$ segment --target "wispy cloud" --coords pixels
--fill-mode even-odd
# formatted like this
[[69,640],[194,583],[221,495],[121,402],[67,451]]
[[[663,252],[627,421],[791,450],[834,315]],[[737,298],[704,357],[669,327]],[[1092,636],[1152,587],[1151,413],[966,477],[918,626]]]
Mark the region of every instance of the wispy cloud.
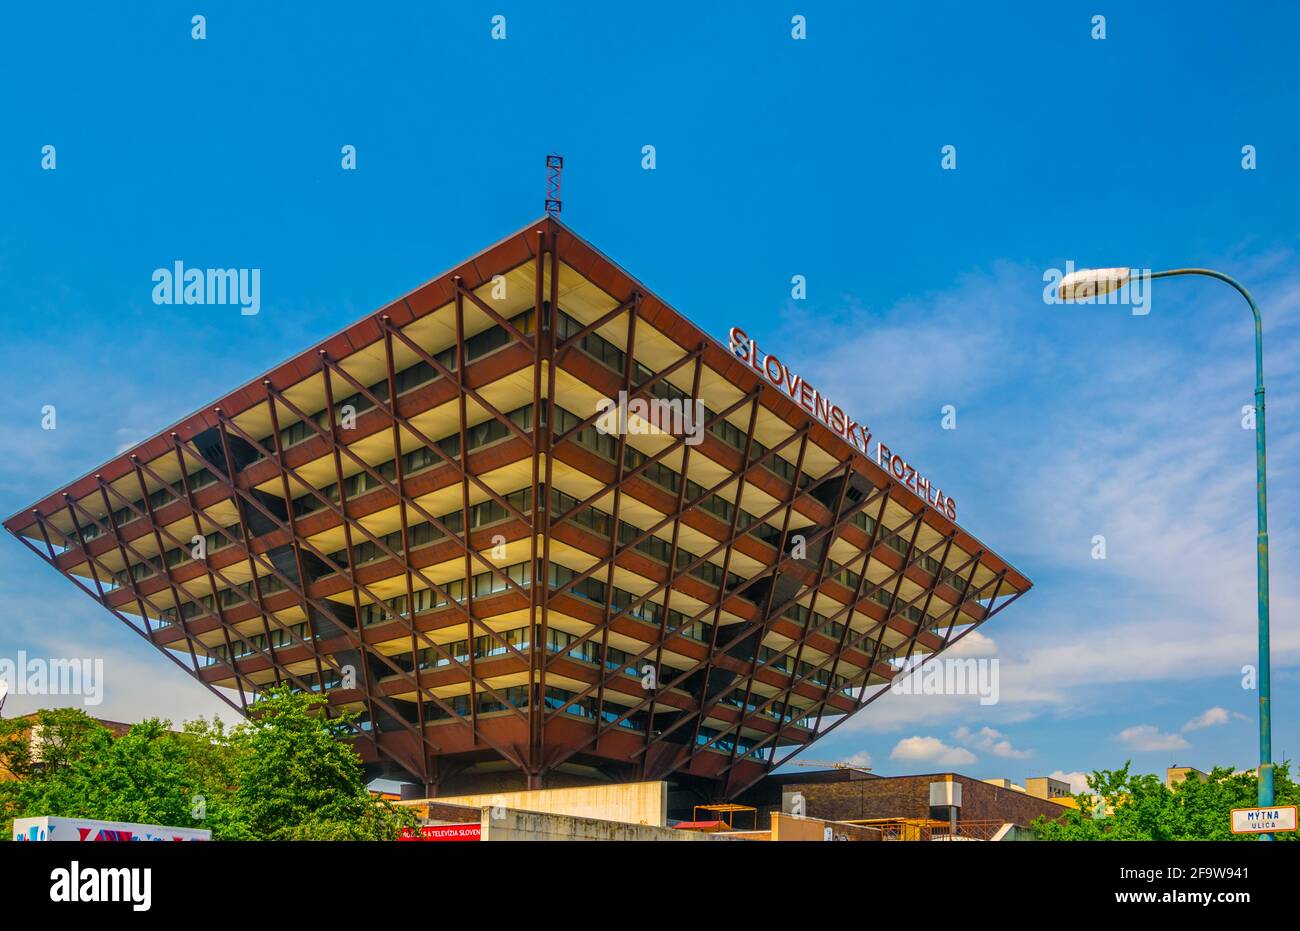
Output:
[[1085,793],[1090,791],[1087,781],[1088,774],[1079,771],[1067,772],[1058,769],[1049,774],[1049,777],[1069,784],[1072,793],[1077,794]]
[[1034,750],[1016,749],[1006,735],[996,729],[986,726],[974,731],[964,725],[957,728],[952,735],[953,739],[963,746],[973,747],[997,757],[1007,759],[1025,759],[1034,756]]
[[1179,734],[1161,732],[1156,726],[1144,724],[1125,728],[1116,738],[1121,744],[1130,749],[1142,752],[1186,749],[1192,745]]
[[913,736],[899,741],[890,753],[890,758],[897,761],[913,763],[935,763],[945,766],[956,766],[972,764],[977,761],[976,756],[965,748],[948,745],[938,738],[930,736]]
[[[799,364],[831,390],[843,391],[851,410],[885,438],[916,451],[913,459],[971,505],[960,512],[963,524],[1039,581],[1036,590],[958,647],[967,654],[1000,658],[1000,702],[991,713],[998,728],[1046,715],[1093,715],[1105,689],[1240,677],[1256,661],[1253,431],[1242,429],[1242,406],[1252,401],[1253,373],[1249,314],[1237,295],[1210,282],[1166,287],[1152,293],[1152,314],[1134,318],[1123,309],[1048,307],[1041,302],[1040,269],[1007,264],[963,278],[952,288],[879,311],[846,300],[830,329]],[[1300,281],[1290,252],[1244,267],[1266,309],[1270,375],[1270,483],[1273,523],[1272,615],[1280,619],[1300,612],[1300,591],[1294,582],[1300,551],[1290,542],[1300,530],[1300,428]],[[963,696],[886,696],[843,730],[888,733],[944,721],[974,728],[981,710]],[[1180,748],[1182,718],[1124,732],[1127,747]],[[1279,672],[1300,662],[1300,627],[1274,623],[1273,665]],[[938,410],[946,402],[958,407],[958,430],[941,431]],[[1093,559],[1097,536],[1105,537],[1105,559]],[[1214,715],[1202,726],[1233,724]],[[1111,731],[1092,732],[1100,746]]]
[[977,629],[968,633],[955,643],[944,655],[950,657],[968,657],[973,658],[992,657],[998,655],[998,646],[994,639],[990,637],[980,630]]
[[1231,718],[1231,714],[1227,709],[1217,706],[1208,709],[1199,715],[1184,724],[1182,730],[1188,732],[1203,729],[1210,727],[1228,724]]
[[866,769],[870,769],[872,765],[872,755],[866,751],[859,751],[839,761],[847,765]]

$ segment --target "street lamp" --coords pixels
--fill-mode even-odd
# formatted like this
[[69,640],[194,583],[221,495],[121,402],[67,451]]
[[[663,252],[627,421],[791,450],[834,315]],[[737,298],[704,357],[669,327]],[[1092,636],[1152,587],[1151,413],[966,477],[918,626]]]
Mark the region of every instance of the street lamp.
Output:
[[[1247,301],[1254,318],[1256,379],[1255,395],[1257,498],[1258,676],[1259,696],[1260,754],[1258,789],[1258,804],[1262,807],[1273,806],[1274,786],[1271,746],[1269,615],[1268,541],[1266,497],[1265,411],[1262,352],[1262,327],[1260,311],[1251,294],[1231,276],[1210,269],[1186,268],[1139,274],[1148,279],[1195,275],[1218,279],[1235,288]],[[1132,273],[1129,268],[1080,269],[1065,276],[1059,285],[1059,295],[1063,301],[1081,301],[1113,292],[1127,284]],[[1272,834],[1261,834],[1261,840],[1272,840]]]

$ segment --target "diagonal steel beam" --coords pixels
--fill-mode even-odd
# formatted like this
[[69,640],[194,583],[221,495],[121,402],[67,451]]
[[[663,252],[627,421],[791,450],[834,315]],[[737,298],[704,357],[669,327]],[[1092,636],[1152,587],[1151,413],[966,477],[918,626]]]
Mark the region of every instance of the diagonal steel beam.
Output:
[[[836,532],[871,501],[871,497],[864,497],[842,519],[839,524],[821,528],[813,536],[818,539],[827,534]],[[727,594],[729,598],[767,575],[777,571],[791,559],[783,557]],[[742,630],[721,649],[724,653],[763,624],[760,620],[741,625]],[[629,708],[607,725],[606,729],[616,727],[633,714],[643,708],[653,697],[641,701]],[[711,604],[703,611],[679,625],[670,632],[670,636],[674,636],[714,610],[716,606]],[[707,662],[707,658],[696,663],[663,688],[675,688]],[[567,750],[555,761],[555,765],[590,745],[591,737],[582,743]],[[636,657],[635,662],[639,662],[655,648],[654,643]],[[797,600],[800,594],[782,604],[777,610],[782,612]],[[642,751],[635,751],[634,756],[641,756]],[[567,704],[572,704],[577,698],[571,698]],[[779,503],[777,510],[785,505]],[[817,486],[810,486],[810,491]]]
[[[682,522],[680,518],[684,511],[692,445],[684,445],[681,469],[681,479],[678,484],[674,509],[677,519],[673,520],[669,557],[667,563],[669,578],[677,571],[677,560]],[[674,589],[671,584],[664,590],[664,598],[661,611],[658,640],[655,647],[654,672],[655,691],[657,692],[662,675],[662,664],[663,646],[667,639],[667,625],[671,612],[671,600]],[[691,399],[700,398],[700,386],[703,369],[703,342],[698,346],[692,378]],[[643,751],[648,750],[654,722],[656,703],[652,700],[648,706]],[[643,752],[641,767],[641,777],[646,778],[648,758]],[[613,623],[611,618],[605,623]]]
[[[43,515],[37,509],[33,509],[34,518],[51,555],[46,555],[25,536],[21,534],[15,534],[24,545],[82,592],[108,610],[132,631],[143,638],[156,648],[158,648],[147,628],[143,629],[130,621],[125,614],[99,600],[94,592],[73,574],[61,568],[57,563]],[[183,671],[192,676],[236,713],[243,714],[242,708],[217,688],[204,681],[195,670],[189,668],[169,650],[163,648],[162,653]]]
[[[748,527],[726,536],[710,550],[681,567],[671,567],[666,579],[635,599],[610,620],[617,620],[629,616],[659,593],[671,591],[678,578],[691,574],[695,568],[710,562],[712,557],[743,536],[752,533],[750,528],[760,526],[784,508],[784,504],[780,504],[753,520]],[[677,507],[673,513],[666,515],[651,528],[638,535],[619,549],[615,558],[635,549],[638,544],[669,524],[679,525],[682,517],[735,480],[737,475],[729,475],[688,503]],[[563,594],[604,565],[605,559],[599,559],[595,565],[556,589],[554,595]],[[730,592],[733,596],[780,568],[781,563],[767,568]],[[557,655],[556,659],[575,649],[595,633],[590,631],[570,644]],[[833,473],[828,473],[800,493],[800,497],[807,497],[817,488],[833,477]],[[684,478],[679,484],[679,492],[686,487],[687,482]],[[744,472],[758,467],[758,460]],[[700,620],[707,611],[691,620]]]
[[[385,613],[404,627],[414,643],[422,642],[440,657],[449,661],[459,671],[468,675],[472,672],[469,667],[459,661],[451,650],[439,644],[417,629],[415,622],[414,602],[408,599],[407,615],[398,614],[358,582],[352,536],[353,522],[346,516],[349,500],[343,475],[340,450],[345,447],[339,432],[339,428],[330,369],[325,366],[322,370],[327,407],[330,412],[330,446],[339,496],[338,513],[342,521],[347,559],[346,573],[358,615],[358,623],[364,627],[360,617],[360,595],[363,588],[372,602],[381,606]],[[422,708],[425,698],[431,699],[455,722],[471,730],[476,740],[480,739],[474,722],[466,718],[424,684],[419,672],[419,651],[412,650],[413,674],[406,674],[407,681],[415,686],[417,696],[421,696],[417,704]],[[485,742],[509,761],[515,762],[515,755],[486,738]],[[409,579],[413,571],[410,566],[410,551],[408,547],[401,559]],[[451,596],[440,588],[435,588],[453,605],[459,606]],[[468,649],[473,653],[472,637]],[[498,694],[489,687],[490,693]]]
[[[710,636],[710,646],[702,676],[697,705],[703,707],[707,699],[710,680],[717,660],[720,655],[717,645],[723,604],[727,596],[731,562],[748,472],[748,468],[742,468],[738,480],[728,533],[729,539],[724,553]],[[751,406],[741,462],[744,467],[749,463],[760,404],[759,397],[755,396]],[[677,729],[687,719],[685,715],[656,737],[652,737],[651,744],[658,742]],[[697,744],[704,715],[697,715],[694,719],[691,743],[692,748]],[[776,584],[778,576],[773,574],[772,585]],[[831,546],[829,539],[825,546]]]
[[[762,570],[727,592],[726,598],[730,600],[769,575],[777,575],[785,566],[796,561],[790,556],[778,553],[777,559]],[[710,603],[700,612],[669,631],[668,637],[674,636],[716,610],[718,603]],[[666,583],[662,583],[623,609],[617,617],[627,616],[650,597],[674,582],[671,572]],[[691,566],[701,563],[749,531],[745,529],[732,534]],[[724,653],[764,622],[760,619],[755,622],[751,622],[722,649]],[[670,683],[666,688],[674,688],[708,660],[701,660]],[[854,506],[851,512],[842,519],[841,525],[850,520],[872,500],[869,496]],[[815,482],[802,492],[801,496],[810,494],[826,481],[834,477],[834,471]],[[776,506],[754,523],[763,522],[786,506],[779,502]],[[554,713],[558,713],[575,701],[589,693],[591,688],[572,698]],[[633,660],[638,663],[659,644],[651,644]],[[825,526],[811,536],[815,540],[831,532],[832,528]],[[777,612],[781,613],[802,596],[797,595],[781,605]],[[579,641],[590,637],[593,632],[589,630]],[[570,650],[577,643],[568,645]],[[639,710],[640,704],[631,710]]]
[[[796,747],[778,762],[769,766],[767,770],[760,772],[734,790],[733,797],[741,794],[769,772],[783,766],[810,745],[811,742]],[[828,726],[821,736],[823,737],[851,718],[859,711],[888,691],[890,685],[886,684],[868,698],[864,697],[853,712],[843,715]],[[1006,601],[986,618],[973,624],[952,640],[954,644],[1019,598],[1024,592],[1020,591]],[[980,590],[991,584],[996,580],[989,580]]]
[[[609,675],[608,652],[610,621],[614,588],[615,570],[614,556],[621,538],[621,512],[628,430],[621,430],[617,446],[616,478],[613,487],[613,498],[610,522],[610,555],[605,586],[605,597],[602,615],[600,657],[598,665],[598,686],[596,700],[596,713],[592,724],[598,727],[604,713],[605,683]],[[631,303],[627,306],[628,320],[625,343],[622,391],[625,398],[632,389],[636,363],[635,359],[636,327],[640,312],[640,297],[634,293]],[[599,749],[599,738],[594,749]],[[620,423],[624,416],[620,413]]]
[[[291,467],[280,462],[282,468],[334,513],[346,525],[349,521],[344,511]],[[379,537],[358,521],[352,524],[352,529],[360,531],[367,539],[397,564],[410,563],[408,558],[398,554]],[[226,485],[244,500],[249,502],[284,532],[289,532],[289,528],[259,502],[245,491],[233,485]],[[433,590],[464,614],[466,610],[448,592],[413,565],[411,571]],[[302,545],[336,573],[343,572],[342,568],[333,557],[323,553],[308,540],[302,540]],[[403,623],[402,617],[364,585],[360,585],[361,591],[395,621]],[[246,441],[266,455],[271,455],[228,417],[224,422]],[[440,521],[435,524],[446,538],[464,547],[468,544],[462,535],[454,533]],[[523,658],[522,653],[504,641],[496,632],[484,626],[485,633],[519,658]],[[359,459],[344,443],[334,447],[353,458]],[[428,512],[407,497],[407,504],[428,517]],[[396,489],[385,479],[380,479],[389,486],[389,491],[398,497]],[[340,483],[340,499],[346,494],[346,488]],[[283,395],[277,393],[276,397],[284,403]],[[518,589],[518,585],[512,580],[508,581]],[[366,463],[367,470],[373,469]],[[197,450],[192,451],[198,456]]]
[[[397,420],[397,392],[392,330],[389,315],[384,315],[380,318],[383,325],[386,370],[389,398],[389,408],[396,481],[399,493],[399,514],[404,560],[404,575],[408,614],[413,618],[416,612],[412,572],[410,566],[412,550],[406,501],[407,496],[400,429]],[[430,758],[433,750],[428,741],[424,699],[416,700],[417,724],[423,737],[424,749],[422,761],[425,788],[431,785]],[[423,693],[424,687],[418,642],[412,623],[410,642],[413,671],[417,687],[417,697]],[[352,552],[349,547],[349,578],[355,578],[355,564]],[[358,605],[357,616],[361,625],[358,588],[352,585],[354,603]],[[331,415],[331,429],[332,435],[334,419]],[[327,407],[333,414],[333,404]]]
[[[759,716],[773,703],[786,702],[797,686],[815,680],[816,675],[836,654],[831,654],[804,676],[799,675],[798,662],[792,667],[787,687],[770,697],[754,709],[751,714],[746,715],[743,710],[740,718],[698,748],[693,755],[710,747],[723,737]],[[759,672],[769,668],[793,650],[800,649],[812,635],[827,629],[848,613],[851,624],[851,614],[860,607],[860,603],[850,603],[844,605],[831,617],[824,620],[815,628],[810,628],[810,622],[816,618],[811,612],[801,635],[779,651],[775,651],[757,668]],[[850,648],[855,650],[862,643],[870,640],[872,634],[888,626],[888,622],[896,615],[887,611],[885,618],[870,629]],[[886,579],[876,584],[871,593],[878,591],[895,578],[900,578],[913,563],[906,561],[900,569],[892,571]],[[739,686],[734,683],[721,692],[705,707],[696,712],[702,716],[718,705],[726,695]],[[810,590],[806,587],[786,602],[781,611],[795,603]],[[917,512],[908,522],[918,521],[924,512]],[[916,560],[928,554],[920,554]],[[874,496],[866,501],[874,500]]]
[[[185,443],[180,446],[210,470],[230,497],[236,497],[251,504],[282,532],[288,532],[289,528],[258,501],[230,480],[191,443]],[[413,676],[399,666],[389,657],[365,642],[364,637],[350,629],[346,624],[339,623],[341,634],[363,655],[368,653],[418,689],[417,683]],[[291,590],[331,617],[335,617],[333,610],[312,597],[302,588],[279,572],[272,564],[263,563]],[[406,726],[410,725],[398,711],[381,698],[372,699]],[[422,692],[448,711],[457,721],[460,717],[431,690],[427,688]],[[317,557],[329,565],[335,565],[305,538],[301,543]],[[438,644],[421,634],[426,643],[442,655],[449,656]],[[342,669],[332,656],[325,657],[334,669],[342,674]],[[498,750],[507,760],[513,760],[513,754],[494,745],[493,749]],[[301,640],[286,625],[280,626],[296,640]],[[371,592],[363,587],[368,597],[378,603],[379,599]],[[459,668],[465,668],[453,657],[449,657]],[[398,623],[408,624],[404,618],[397,617]]]

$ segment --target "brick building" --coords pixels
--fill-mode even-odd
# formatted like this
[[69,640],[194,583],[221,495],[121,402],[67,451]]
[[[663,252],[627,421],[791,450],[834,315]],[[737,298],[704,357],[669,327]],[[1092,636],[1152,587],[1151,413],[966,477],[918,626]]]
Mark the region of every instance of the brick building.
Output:
[[759,825],[764,827],[773,811],[790,810],[792,798],[797,794],[803,796],[804,812],[808,817],[837,821],[853,821],[887,819],[928,819],[946,821],[949,815],[948,809],[931,808],[931,783],[954,782],[961,786],[962,804],[959,817],[960,821],[983,822],[1002,821],[1029,828],[1038,816],[1059,817],[1067,810],[1064,804],[960,774],[941,773],[886,777],[853,770],[828,770],[819,772],[774,774],[763,779],[737,801],[759,808]]

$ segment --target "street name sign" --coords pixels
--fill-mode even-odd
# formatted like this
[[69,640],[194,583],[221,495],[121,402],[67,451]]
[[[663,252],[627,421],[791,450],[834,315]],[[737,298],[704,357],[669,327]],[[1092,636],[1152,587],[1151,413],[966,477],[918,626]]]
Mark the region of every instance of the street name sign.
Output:
[[1293,832],[1297,831],[1297,806],[1278,806],[1274,807],[1231,809],[1231,831],[1235,834],[1247,834]]

